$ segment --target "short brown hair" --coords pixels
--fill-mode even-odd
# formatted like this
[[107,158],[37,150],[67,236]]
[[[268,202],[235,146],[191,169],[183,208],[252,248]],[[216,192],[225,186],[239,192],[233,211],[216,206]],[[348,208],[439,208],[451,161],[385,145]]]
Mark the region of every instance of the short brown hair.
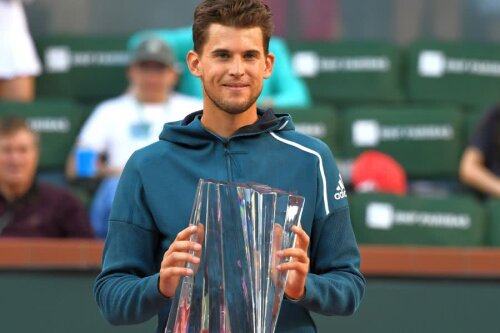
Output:
[[211,24],[216,23],[226,26],[241,28],[249,28],[260,27],[263,35],[263,45],[265,53],[268,54],[269,43],[273,30],[272,14],[267,4],[260,0],[203,0],[196,8],[194,13],[193,36],[194,50],[200,54],[207,39],[207,30]]
[[7,115],[0,117],[0,137],[10,136],[24,130],[30,132],[34,136],[35,142],[38,146],[39,138],[38,133],[33,130],[29,125],[25,119],[18,116]]

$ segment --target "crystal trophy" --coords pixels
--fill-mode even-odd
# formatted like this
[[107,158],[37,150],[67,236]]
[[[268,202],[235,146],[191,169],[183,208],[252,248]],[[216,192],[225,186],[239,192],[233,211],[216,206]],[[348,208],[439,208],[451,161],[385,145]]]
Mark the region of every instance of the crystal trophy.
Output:
[[190,220],[190,224],[198,226],[201,231],[190,239],[199,242],[202,246],[200,261],[196,266],[188,262],[185,266],[193,269],[193,276],[182,277],[173,300],[165,332],[170,333],[237,333],[241,332],[258,333],[270,333],[274,332],[287,278],[287,272],[280,272],[275,267],[290,259],[277,257],[277,252],[283,249],[294,247],[295,236],[290,227],[299,225],[305,198],[267,186],[267,185],[231,183],[200,179]]

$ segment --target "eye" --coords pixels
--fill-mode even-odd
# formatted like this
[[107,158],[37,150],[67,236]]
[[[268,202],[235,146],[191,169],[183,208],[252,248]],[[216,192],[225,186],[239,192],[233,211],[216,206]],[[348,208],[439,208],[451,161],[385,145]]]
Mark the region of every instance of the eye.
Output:
[[215,52],[214,56],[217,58],[222,59],[229,59],[230,56],[228,52]]
[[258,57],[258,53],[256,52],[248,52],[244,54],[244,58],[247,59],[256,59]]

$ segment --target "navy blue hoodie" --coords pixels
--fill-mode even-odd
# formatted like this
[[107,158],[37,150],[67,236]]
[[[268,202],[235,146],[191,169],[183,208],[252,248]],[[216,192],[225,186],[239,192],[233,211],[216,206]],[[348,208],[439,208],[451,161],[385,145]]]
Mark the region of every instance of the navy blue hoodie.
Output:
[[182,121],[166,124],[157,142],[134,153],[123,171],[110,215],[109,228],[104,251],[102,272],[97,278],[94,288],[95,297],[104,317],[113,324],[127,324],[140,323],[158,314],[158,332],[163,332],[169,314],[170,302],[158,290],[160,264],[164,253],[180,231],[187,228],[199,178],[236,182],[258,182],[306,197],[301,223],[302,227],[310,237],[310,271],[307,278],[305,297],[298,301],[284,300],[279,316],[276,332],[316,332],[315,326],[308,311],[329,315],[350,315],[356,310],[364,293],[365,281],[359,270],[360,258],[351,223],[345,188],[330,150],[319,140],[296,132],[289,115],[274,115],[271,110],[264,112],[259,110],[259,119],[256,123],[242,128],[229,138],[222,138],[204,128],[201,122],[201,111],[190,115]]

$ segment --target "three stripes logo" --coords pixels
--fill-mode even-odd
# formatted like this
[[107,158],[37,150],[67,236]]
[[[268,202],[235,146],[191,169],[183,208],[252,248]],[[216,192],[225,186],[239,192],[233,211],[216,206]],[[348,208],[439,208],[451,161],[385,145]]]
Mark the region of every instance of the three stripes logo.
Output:
[[334,198],[337,200],[339,200],[347,197],[346,190],[341,176],[339,173],[339,178],[338,185],[336,189],[337,192],[335,193]]

